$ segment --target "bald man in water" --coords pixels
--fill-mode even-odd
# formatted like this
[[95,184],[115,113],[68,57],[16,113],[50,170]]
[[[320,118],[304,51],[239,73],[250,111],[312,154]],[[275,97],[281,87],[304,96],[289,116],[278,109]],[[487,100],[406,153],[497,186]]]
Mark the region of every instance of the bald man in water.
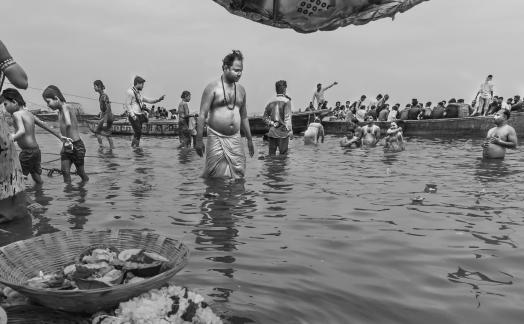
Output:
[[202,96],[199,116],[195,149],[199,156],[203,156],[205,147],[203,141],[204,124],[207,120],[207,139],[206,162],[204,177],[214,177],[238,179],[244,177],[246,160],[240,134],[240,128],[243,128],[247,141],[250,156],[254,156],[254,148],[247,115],[246,100],[246,92],[243,86],[237,83],[241,79],[243,68],[243,56],[241,52],[236,50],[224,57],[222,67],[223,73],[219,79],[207,85]]
[[485,143],[482,145],[483,149],[483,157],[486,159],[503,159],[505,156],[506,148],[515,149],[517,146],[517,135],[515,129],[511,126],[507,124],[507,121],[510,117],[510,110],[500,110],[494,114],[494,122],[496,126],[492,128],[488,131]]

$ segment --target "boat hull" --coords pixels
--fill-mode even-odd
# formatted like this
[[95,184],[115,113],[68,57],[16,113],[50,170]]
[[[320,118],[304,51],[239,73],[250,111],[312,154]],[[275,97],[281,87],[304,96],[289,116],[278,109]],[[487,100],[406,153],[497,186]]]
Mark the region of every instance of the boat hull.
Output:
[[[148,123],[144,123],[142,126],[142,135],[153,136],[178,136],[178,121],[172,120],[153,120]],[[127,120],[123,119],[114,121],[112,128],[112,135],[133,135],[133,130],[131,124]],[[89,128],[94,133],[98,124],[98,120],[88,120],[87,124]]]
[[[466,117],[462,118],[435,119],[423,120],[413,120],[397,121],[398,125],[403,128],[404,135],[411,136],[431,136],[435,137],[444,136],[485,136],[488,130],[494,126],[493,117]],[[356,128],[354,123],[343,121],[329,121],[323,123],[326,134],[341,135],[345,135],[350,130]],[[508,124],[514,127],[518,134],[524,135],[524,112],[512,113],[511,117],[508,121]],[[390,122],[375,122],[383,131],[389,127]],[[359,124],[364,125],[364,123]]]
[[[298,134],[304,132],[307,128],[310,122],[313,122],[314,118],[317,116],[321,118],[329,113],[329,111],[312,111],[310,112],[301,112],[292,114],[292,121],[293,133]],[[265,135],[269,129],[261,116],[256,116],[254,117],[249,117],[250,130],[252,135]]]

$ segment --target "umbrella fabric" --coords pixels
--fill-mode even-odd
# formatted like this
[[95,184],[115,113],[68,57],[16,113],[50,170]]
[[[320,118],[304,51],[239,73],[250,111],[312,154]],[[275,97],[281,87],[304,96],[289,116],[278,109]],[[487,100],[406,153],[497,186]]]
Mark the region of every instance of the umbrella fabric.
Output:
[[396,13],[405,11],[426,0],[213,0],[233,14],[261,23],[281,28],[291,28],[303,34],[320,30],[326,31],[349,25],[362,25],[381,18],[389,17],[393,18]]

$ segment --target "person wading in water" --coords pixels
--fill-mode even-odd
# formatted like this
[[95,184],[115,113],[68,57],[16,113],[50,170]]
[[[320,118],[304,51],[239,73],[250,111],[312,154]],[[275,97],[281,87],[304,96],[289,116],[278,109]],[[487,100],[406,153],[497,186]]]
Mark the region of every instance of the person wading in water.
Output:
[[511,126],[507,124],[507,121],[510,117],[510,111],[506,110],[501,110],[494,114],[494,122],[496,126],[492,128],[488,131],[486,140],[482,146],[483,148],[483,157],[486,159],[503,159],[505,156],[506,148],[515,149],[517,146],[517,135],[515,129]]
[[240,134],[241,126],[246,137],[250,156],[254,156],[254,148],[247,115],[246,100],[246,92],[243,86],[237,83],[241,79],[243,68],[243,54],[236,50],[224,57],[222,64],[222,76],[217,80],[207,85],[202,96],[199,117],[197,124],[197,136],[195,150],[199,156],[203,156],[205,147],[203,141],[204,124],[207,119],[207,139],[206,162],[204,173],[204,177],[234,178],[244,178],[246,160]]
[[144,103],[148,103],[152,104],[157,103],[161,101],[166,97],[163,95],[159,98],[155,100],[144,97],[141,93],[144,87],[145,80],[139,76],[136,76],[134,80],[134,86],[126,91],[126,98],[124,106],[129,115],[129,121],[133,129],[134,133],[131,146],[134,148],[138,148],[140,144],[140,141],[142,133],[142,124],[147,122],[147,118],[148,112],[143,112],[142,109]]
[[100,117],[95,133],[96,136],[101,149],[103,148],[102,141],[102,136],[105,136],[107,138],[111,151],[114,147],[113,141],[111,135],[113,121],[114,119],[111,108],[111,104],[108,95],[104,92],[105,86],[101,80],[95,80],[94,83],[94,91],[99,93]]

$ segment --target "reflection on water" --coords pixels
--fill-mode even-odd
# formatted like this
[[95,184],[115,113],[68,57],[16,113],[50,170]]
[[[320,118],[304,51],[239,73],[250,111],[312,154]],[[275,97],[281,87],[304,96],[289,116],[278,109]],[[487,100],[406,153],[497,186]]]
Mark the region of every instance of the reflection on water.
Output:
[[[190,263],[175,278],[175,283],[189,287],[206,296],[215,310],[230,323],[476,323],[520,323],[523,316],[521,301],[524,294],[524,253],[520,250],[524,242],[524,161],[519,151],[509,151],[504,161],[482,161],[481,139],[443,139],[409,138],[405,152],[384,155],[382,148],[344,150],[339,147],[339,138],[328,136],[324,144],[305,147],[300,138],[290,142],[290,153],[286,156],[247,159],[247,178],[243,181],[204,180],[200,178],[204,161],[191,150],[178,150],[178,140],[170,138],[143,138],[140,150],[130,150],[130,138],[115,137],[115,150],[97,152],[97,139],[84,132],[83,137],[87,147],[86,169],[91,178],[88,183],[64,185],[60,176],[46,177],[43,187],[30,187],[27,196],[44,207],[31,216],[0,227],[0,242],[4,244],[44,233],[75,228],[94,229],[119,227],[149,229],[183,239],[191,251]],[[50,135],[38,134],[43,152],[56,152],[56,142]],[[255,141],[258,153],[267,151],[267,145],[259,137]],[[437,184],[438,192],[424,192],[428,183]],[[423,203],[413,205],[413,197],[423,197]]]

